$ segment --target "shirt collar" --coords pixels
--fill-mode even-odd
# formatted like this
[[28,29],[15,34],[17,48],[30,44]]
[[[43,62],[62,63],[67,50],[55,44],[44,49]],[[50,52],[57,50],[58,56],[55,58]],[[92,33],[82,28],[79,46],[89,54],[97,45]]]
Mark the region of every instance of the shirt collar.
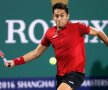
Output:
[[[69,26],[70,22],[69,20],[64,27],[63,29],[67,28]],[[54,27],[57,29],[57,26]]]
[[68,21],[64,28],[67,28],[69,26],[70,22]]

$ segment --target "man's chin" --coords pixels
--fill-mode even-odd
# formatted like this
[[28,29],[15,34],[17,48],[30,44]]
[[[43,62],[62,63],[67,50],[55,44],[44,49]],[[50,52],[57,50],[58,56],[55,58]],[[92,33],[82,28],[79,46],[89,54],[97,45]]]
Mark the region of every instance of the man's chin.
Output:
[[63,26],[58,26],[58,29],[63,29],[65,27]]

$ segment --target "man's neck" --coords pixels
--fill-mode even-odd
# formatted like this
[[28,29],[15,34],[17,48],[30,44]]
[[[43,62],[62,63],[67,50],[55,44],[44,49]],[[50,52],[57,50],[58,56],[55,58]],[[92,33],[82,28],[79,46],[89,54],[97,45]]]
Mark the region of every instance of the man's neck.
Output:
[[57,26],[57,30],[60,31],[58,30],[62,30],[67,26],[68,22],[63,26],[61,27]]
[[65,27],[57,27],[57,29],[58,31],[63,29]]

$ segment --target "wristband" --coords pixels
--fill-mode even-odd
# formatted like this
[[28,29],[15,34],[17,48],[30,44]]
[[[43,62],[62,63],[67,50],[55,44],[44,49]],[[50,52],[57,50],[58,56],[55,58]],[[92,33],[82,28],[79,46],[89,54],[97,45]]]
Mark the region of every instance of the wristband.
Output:
[[13,59],[15,66],[23,64],[25,64],[25,62],[23,56],[21,56],[21,57]]

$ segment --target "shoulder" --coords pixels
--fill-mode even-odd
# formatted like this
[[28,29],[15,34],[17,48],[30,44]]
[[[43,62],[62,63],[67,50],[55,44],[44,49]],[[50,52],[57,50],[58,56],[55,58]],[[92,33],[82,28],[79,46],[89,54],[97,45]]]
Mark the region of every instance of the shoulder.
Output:
[[69,24],[69,26],[78,26],[78,25],[83,23],[78,22],[68,22]]
[[68,27],[71,28],[79,28],[79,24],[81,23],[78,22],[69,22]]
[[53,26],[49,28],[48,29],[46,32],[46,33],[50,33],[54,31],[56,27],[54,26]]
[[90,26],[86,24],[81,22],[77,22],[73,24],[75,25],[74,26],[78,27],[80,29],[85,29],[89,27]]
[[69,22],[70,25],[87,25],[85,23],[79,22]]
[[50,31],[55,29],[56,27],[57,26],[53,26],[48,29]]
[[48,28],[45,34],[46,37],[47,35],[47,37],[53,34],[55,31],[56,26],[51,26],[53,27]]
[[80,22],[75,23],[79,26],[83,26],[87,27],[89,25],[85,25],[87,24]]

